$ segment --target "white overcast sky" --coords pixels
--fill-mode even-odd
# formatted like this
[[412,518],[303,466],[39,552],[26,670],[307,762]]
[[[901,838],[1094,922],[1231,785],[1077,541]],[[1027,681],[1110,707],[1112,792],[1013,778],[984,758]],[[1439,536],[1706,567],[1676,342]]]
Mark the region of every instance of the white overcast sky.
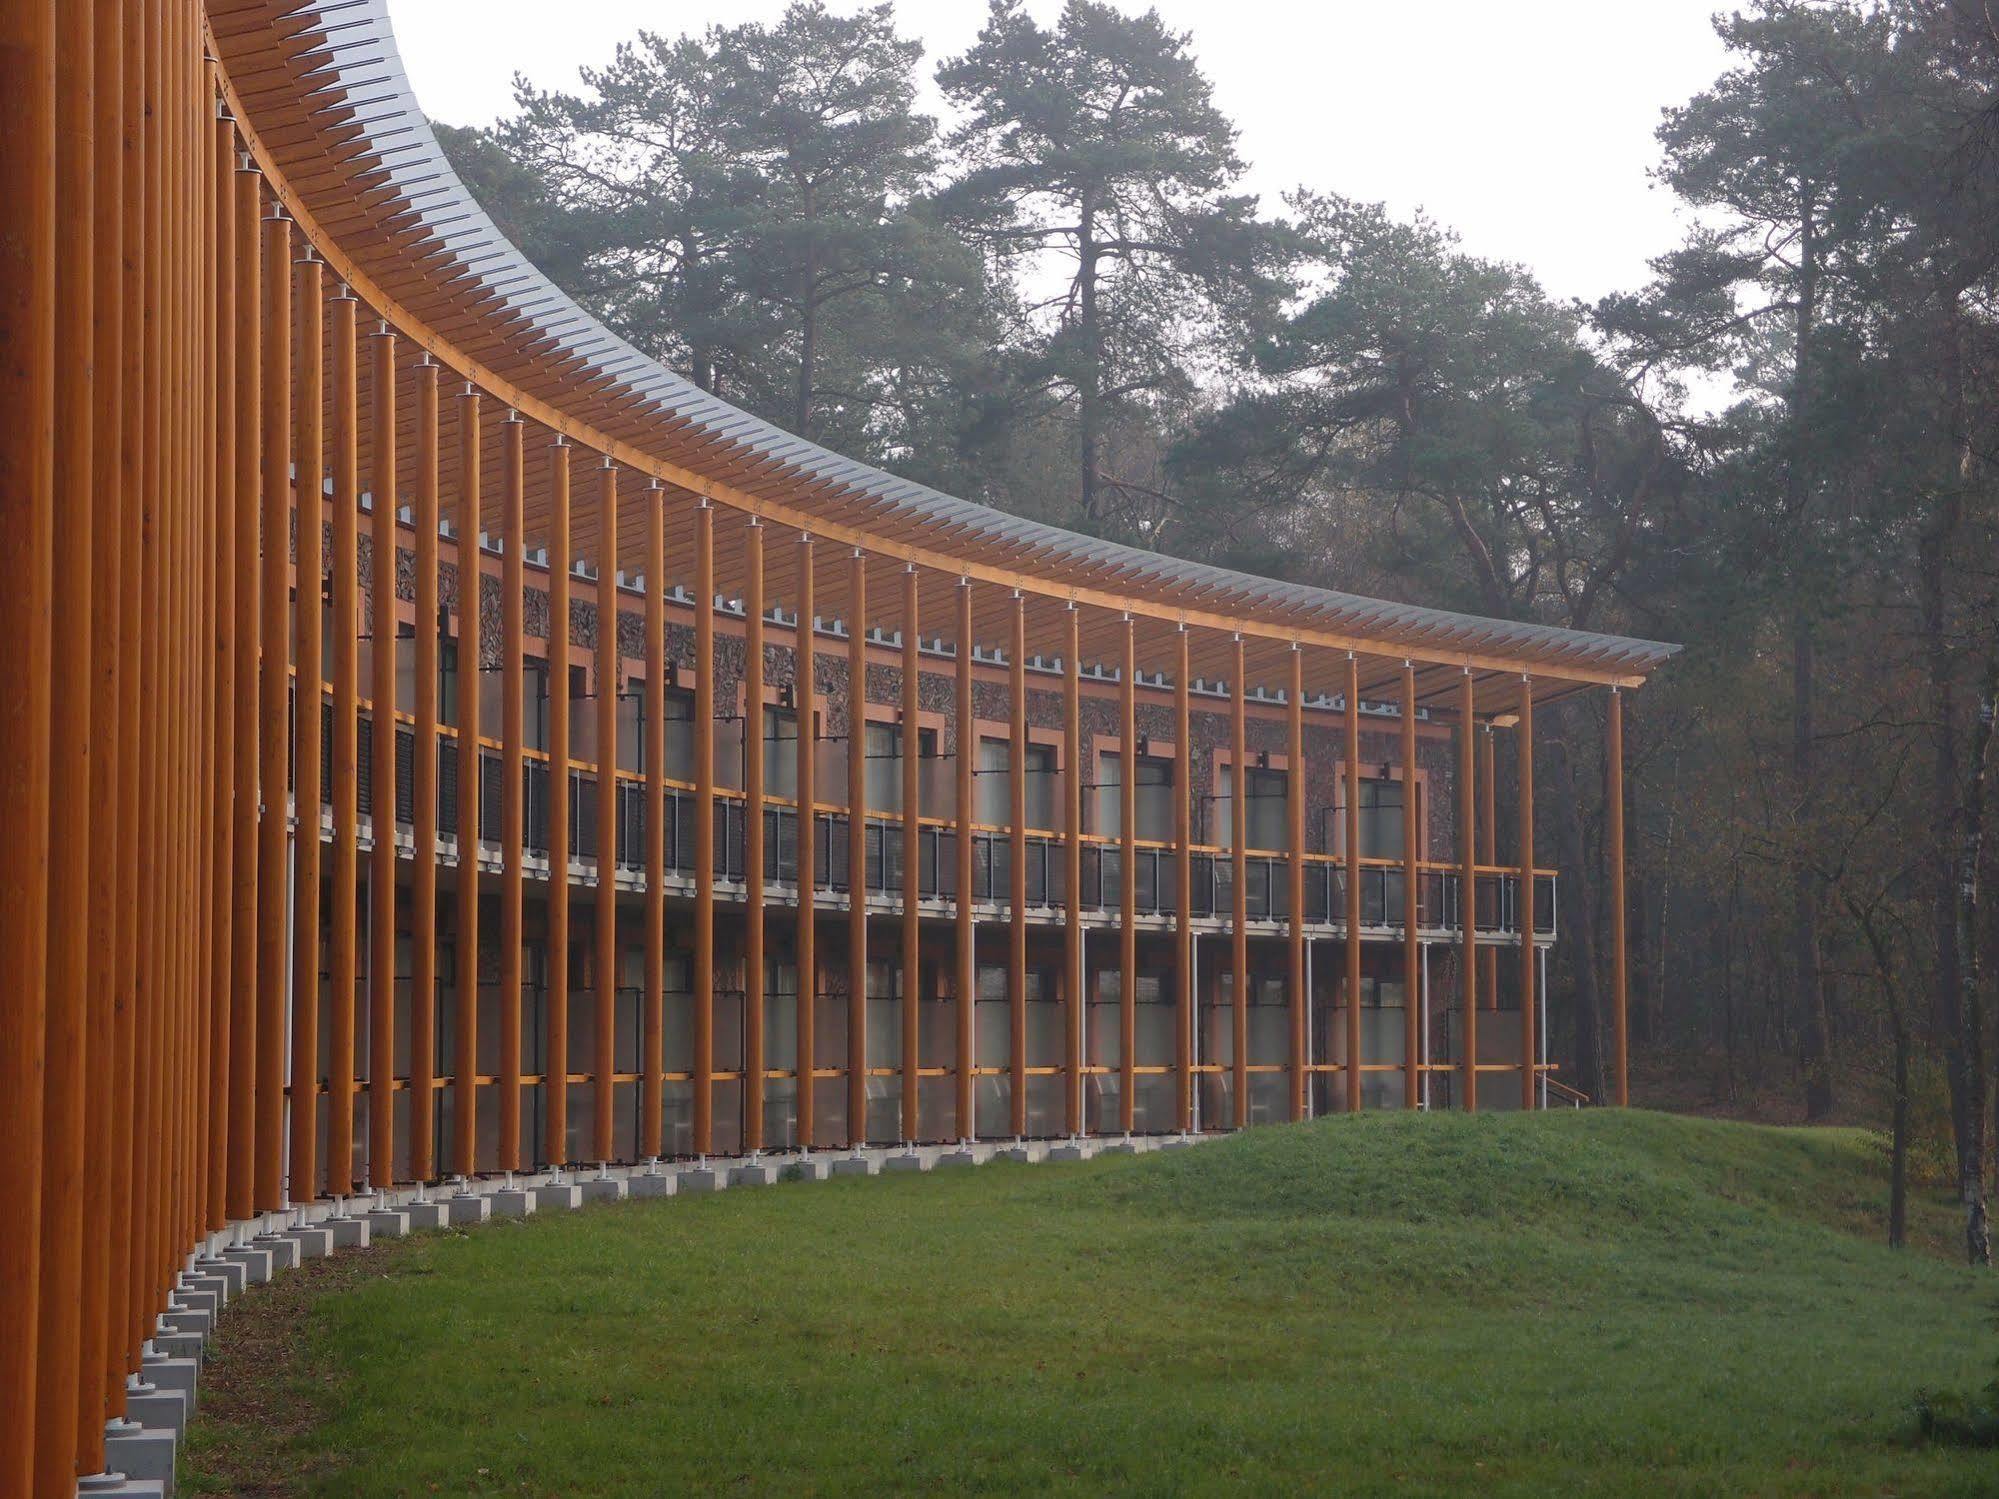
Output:
[[[1301,183],[1409,211],[1419,207],[1458,231],[1471,252],[1525,263],[1556,296],[1590,298],[1643,281],[1646,259],[1676,242],[1682,229],[1669,195],[1650,183],[1660,111],[1707,85],[1727,64],[1710,22],[1716,0],[1159,0],[1155,6],[1174,29],[1187,32],[1224,112],[1236,122],[1252,188],[1274,209],[1277,195]],[[784,0],[390,0],[390,10],[418,99],[433,119],[481,125],[508,111],[516,71],[545,87],[575,85],[578,67],[607,61],[617,43],[643,28],[669,34],[777,15]],[[926,43],[925,72],[971,44],[987,10],[985,0],[899,0],[899,25]],[[1044,24],[1060,12],[1060,0],[1029,0]]]

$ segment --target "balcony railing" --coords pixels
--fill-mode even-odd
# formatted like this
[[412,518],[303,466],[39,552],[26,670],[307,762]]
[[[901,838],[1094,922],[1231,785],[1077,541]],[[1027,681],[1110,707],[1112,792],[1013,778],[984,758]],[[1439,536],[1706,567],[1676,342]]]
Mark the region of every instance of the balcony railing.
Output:
[[[862,829],[865,892],[890,897],[903,894],[907,835],[899,815],[869,815]],[[1060,910],[1067,905],[1067,846],[1059,835],[1030,831],[1025,840],[1026,906]],[[1120,844],[1087,837],[1081,850],[1080,909],[1096,915],[1121,911],[1125,854]],[[1283,854],[1251,853],[1245,860],[1245,909],[1249,921],[1287,922],[1290,917],[1289,861]],[[924,821],[913,832],[920,899],[956,900],[956,829]],[[1190,854],[1189,914],[1197,918],[1227,918],[1233,911],[1234,862],[1227,851],[1196,847]],[[1171,917],[1177,912],[1177,861],[1172,847],[1146,843],[1136,848],[1134,901],[1138,916]],[[1401,930],[1407,872],[1399,861],[1369,860],[1360,868],[1362,928]],[[1344,927],[1347,867],[1338,856],[1306,855],[1303,915],[1305,924]],[[843,895],[849,888],[849,819],[844,811],[819,810],[813,819],[815,888]],[[1461,931],[1462,873],[1455,867],[1422,865],[1417,874],[1418,926],[1427,930]],[[973,900],[1004,905],[1011,897],[1013,847],[1006,830],[973,831]],[[720,881],[744,885],[747,805],[739,793],[721,792],[716,797],[714,875]],[[622,779],[617,782],[616,864],[635,873],[646,867],[648,799],[643,781]],[[1519,879],[1513,870],[1491,870],[1476,877],[1476,925],[1481,935],[1518,935]],[[695,868],[696,797],[673,785],[664,792],[665,858],[668,875],[692,880]],[[788,804],[765,804],[764,879],[768,884],[797,884],[799,812]],[[544,859],[549,847],[550,765],[534,756],[523,764],[523,849]],[[571,857],[584,862],[598,859],[597,777],[571,769],[569,815]],[[458,833],[458,759],[456,738],[441,734],[438,744],[438,833]],[[480,838],[499,842],[504,768],[498,754],[481,749]],[[397,822],[409,825],[413,817],[414,732],[397,725]],[[1537,937],[1552,938],[1557,931],[1557,889],[1553,873],[1536,873],[1534,927]],[[359,811],[372,817],[372,739],[365,726],[359,744]],[[331,707],[324,714],[322,801],[331,800]]]

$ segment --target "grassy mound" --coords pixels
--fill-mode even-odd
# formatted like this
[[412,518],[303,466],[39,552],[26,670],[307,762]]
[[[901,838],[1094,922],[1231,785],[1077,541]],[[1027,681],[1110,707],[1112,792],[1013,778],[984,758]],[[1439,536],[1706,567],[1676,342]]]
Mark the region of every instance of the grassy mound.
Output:
[[[1891,1253],[1877,1241],[1884,1186],[1879,1144],[1867,1136],[1608,1112],[1541,1116],[1374,1116],[1253,1132],[1177,1154],[726,1193],[434,1235],[339,1262],[247,1299],[224,1320],[188,1477],[206,1492],[646,1494],[723,1489],[776,1493],[1270,1491],[1556,1493],[1992,1493],[1991,1455],[1915,1443],[1910,1391],[1971,1383],[1991,1363],[1993,1283],[1930,1252]],[[1949,1210],[1925,1204],[1913,1228],[1949,1243]]]

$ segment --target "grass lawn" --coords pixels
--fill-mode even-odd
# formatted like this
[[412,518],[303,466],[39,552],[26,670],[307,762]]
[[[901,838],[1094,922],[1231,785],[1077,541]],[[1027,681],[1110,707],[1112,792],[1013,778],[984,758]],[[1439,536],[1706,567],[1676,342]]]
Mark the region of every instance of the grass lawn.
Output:
[[1955,1223],[1947,1204],[1917,1203],[1914,1249],[1894,1254],[1879,1242],[1886,1167],[1873,1137],[1607,1111],[1537,1115],[1378,1115],[1259,1130],[1177,1154],[814,1184],[627,1205],[422,1237],[311,1266],[243,1298],[223,1317],[183,1473],[194,1492],[323,1494],[1074,1493],[1999,1494],[1999,1454],[1917,1446],[1907,1405],[1915,1387],[1982,1384],[1999,1352],[1999,1282],[1948,1261]]

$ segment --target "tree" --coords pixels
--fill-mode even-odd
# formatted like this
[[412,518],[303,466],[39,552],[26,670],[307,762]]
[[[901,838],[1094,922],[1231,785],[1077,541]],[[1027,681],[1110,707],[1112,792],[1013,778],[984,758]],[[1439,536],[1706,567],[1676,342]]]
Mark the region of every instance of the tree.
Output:
[[1185,36],[1167,30],[1155,11],[1129,17],[1100,0],[1069,0],[1053,29],[1040,28],[1018,0],[993,0],[989,19],[970,51],[939,69],[938,84],[966,118],[950,138],[963,170],[943,195],[943,208],[1030,286],[1048,288],[1029,302],[1043,329],[1029,378],[1075,405],[1076,491],[1083,526],[1100,529],[1119,476],[1105,462],[1112,429],[1122,418],[1142,424],[1146,402],[1189,392],[1217,324],[1266,302],[1277,290],[1282,237],[1256,218],[1253,199],[1228,192],[1241,174],[1233,127],[1216,107]]

